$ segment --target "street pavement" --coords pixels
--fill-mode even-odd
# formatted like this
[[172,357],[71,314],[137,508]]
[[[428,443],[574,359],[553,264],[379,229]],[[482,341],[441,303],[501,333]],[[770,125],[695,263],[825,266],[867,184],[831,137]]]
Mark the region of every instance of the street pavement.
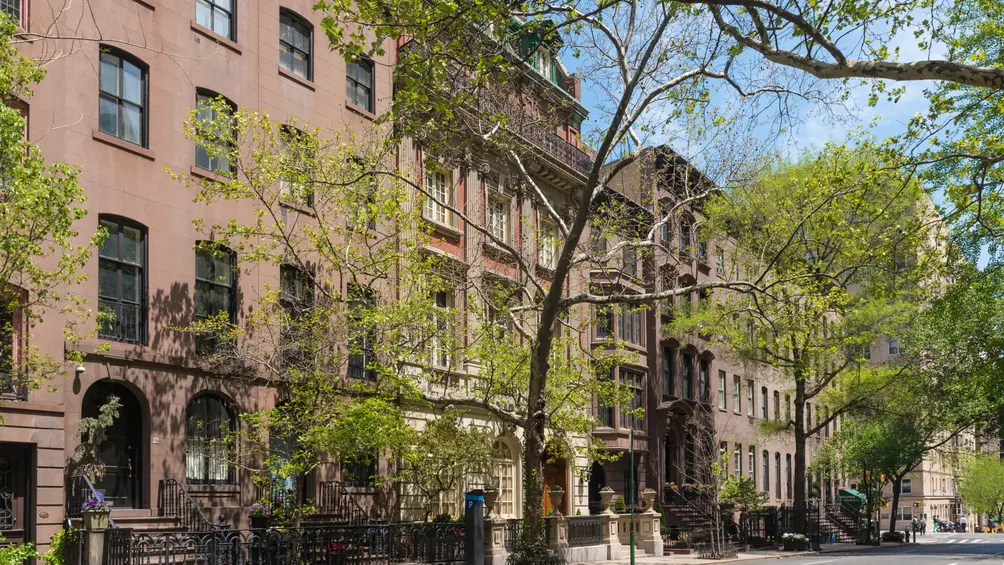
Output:
[[[836,551],[786,557],[775,557],[769,562],[787,565],[864,565],[879,564],[902,565],[961,565],[977,563],[1001,565],[1004,561],[1004,534],[935,534],[929,533],[925,536],[917,536],[918,544],[884,544],[880,547],[870,548],[849,548]],[[765,563],[762,559],[747,559],[746,554],[742,558],[731,563]]]

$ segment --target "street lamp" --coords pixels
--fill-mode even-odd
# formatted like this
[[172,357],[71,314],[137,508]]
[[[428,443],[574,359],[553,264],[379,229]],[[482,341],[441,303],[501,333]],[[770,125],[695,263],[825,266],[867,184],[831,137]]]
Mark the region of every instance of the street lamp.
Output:
[[634,443],[634,428],[633,423],[630,432],[630,465],[629,492],[632,496],[630,514],[630,565],[635,565],[635,525],[634,516],[636,499],[635,470]]

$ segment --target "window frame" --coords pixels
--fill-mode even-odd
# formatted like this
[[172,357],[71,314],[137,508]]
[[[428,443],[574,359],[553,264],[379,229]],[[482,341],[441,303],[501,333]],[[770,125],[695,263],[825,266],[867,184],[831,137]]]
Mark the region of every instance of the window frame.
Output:
[[[280,140],[282,152],[282,165],[284,170],[299,169],[302,173],[304,159],[309,162],[315,159],[313,148],[307,147],[295,152],[290,149],[290,145],[298,142],[293,138],[301,138],[306,133],[290,125],[282,125],[280,135]],[[313,187],[303,186],[288,178],[279,178],[279,192],[280,198],[308,208],[313,208],[315,195]]]
[[[109,45],[101,44],[99,48],[98,113],[98,131],[126,142],[144,148],[149,148],[149,65],[131,53]],[[140,103],[126,99],[122,93],[122,87],[125,77],[124,66],[126,62],[137,68],[140,72]],[[123,128],[124,121],[122,115],[124,105],[138,109],[140,115],[139,122],[139,142],[128,139],[118,132]],[[104,60],[105,56],[117,58],[116,77],[119,93],[113,93],[103,90],[101,76],[104,69]],[[116,133],[105,131],[102,126],[101,119],[101,99],[110,99],[116,106]]]
[[[314,51],[313,47],[314,27],[308,20],[299,14],[285,7],[280,7],[279,24],[279,45],[280,57],[279,66],[287,72],[308,81],[312,81],[314,73]],[[306,41],[309,51],[304,51],[295,45],[284,40],[282,32],[284,26],[288,27],[292,33],[299,31],[298,26],[304,28],[307,34]],[[302,75],[294,69],[292,62],[298,53],[305,55],[306,67],[306,72]],[[282,62],[283,52],[288,52],[290,57],[290,67],[285,67]]]
[[[445,289],[435,291],[432,297],[435,303],[433,316],[436,318],[437,332],[451,333],[450,322],[452,314],[452,309],[456,307],[456,293],[452,290]],[[454,358],[448,350],[439,335],[433,335],[429,341],[430,347],[430,364],[434,369],[445,370],[452,370],[454,366]]]
[[[149,256],[148,251],[148,231],[147,227],[133,220],[119,216],[107,214],[99,214],[98,218],[99,226],[104,222],[116,224],[118,229],[115,234],[109,233],[108,238],[114,237],[118,240],[116,244],[117,249],[121,249],[124,228],[128,227],[139,231],[140,237],[139,249],[140,259],[138,264],[121,259],[121,253],[115,258],[102,255],[103,246],[98,251],[99,270],[98,281],[98,305],[100,313],[102,298],[100,294],[101,277],[100,270],[100,261],[110,261],[120,267],[125,266],[139,269],[139,297],[137,306],[140,314],[137,326],[137,335],[135,339],[128,338],[112,333],[105,333],[99,325],[98,332],[98,337],[103,340],[143,345],[147,345],[148,285]],[[121,270],[116,269],[116,305],[123,305],[122,294],[122,283]],[[115,325],[120,323],[117,307]],[[116,332],[121,331],[116,328]]]
[[[216,253],[225,255],[229,263],[230,272],[228,285],[222,284],[216,280],[212,280],[200,278],[198,269],[199,255],[202,253],[215,253],[209,250],[198,245],[204,242],[197,242],[195,253],[195,282],[193,294],[193,320],[207,319],[218,314],[218,312],[205,316],[200,316],[197,312],[197,308],[200,286],[210,285],[213,290],[217,288],[226,288],[229,292],[229,298],[226,310],[230,323],[236,323],[237,315],[236,299],[238,271],[236,267],[236,252],[224,246],[217,246]],[[211,255],[208,259],[210,267],[215,273],[216,263]],[[200,336],[196,334],[196,348],[199,349]]]
[[[376,353],[373,345],[377,339],[375,333],[370,329],[361,335],[349,334],[347,342],[347,353],[346,374],[348,378],[372,382],[377,380],[376,370],[370,366],[376,359]],[[348,284],[346,298],[347,316],[350,326],[358,319],[357,310],[358,306],[367,307],[376,307],[376,292],[370,287],[366,287],[353,283]],[[357,346],[353,343],[362,340],[362,345],[357,347],[362,351],[354,354],[351,350]]]
[[747,389],[747,416],[751,418],[755,417],[755,384],[753,379],[746,379]]
[[[222,0],[196,0],[196,14],[195,18],[196,24],[201,26],[233,42],[237,42],[237,0],[225,0],[231,5],[229,10],[219,5]],[[229,28],[227,34],[222,34],[216,29],[215,22],[217,10],[225,13],[229,15]],[[206,25],[198,21],[200,4],[205,4],[208,8],[210,16],[210,25]]]
[[763,492],[770,494],[770,454],[768,450],[763,450],[762,455],[763,477]]
[[[448,205],[452,205],[453,200],[452,171],[444,170],[434,170],[428,169],[425,173],[424,186],[426,191],[433,196]],[[427,196],[423,206],[422,215],[425,220],[435,224],[449,227],[453,227],[453,215],[447,207],[438,203],[431,197]]]
[[681,364],[681,377],[683,388],[683,396],[684,400],[692,401],[694,399],[693,388],[693,369],[694,355],[690,352],[683,352],[683,360]]
[[666,346],[663,349],[663,395],[676,396],[676,361],[677,349]]
[[756,485],[756,445],[748,445],[748,454],[749,476],[752,481],[755,489]]
[[894,357],[902,354],[902,348],[899,339],[888,339],[888,357]]
[[[485,186],[485,221],[488,231],[496,238],[506,244],[511,243],[511,199],[506,197],[497,184],[493,186],[487,178],[484,182]],[[495,244],[490,239],[489,243]]]
[[900,489],[900,495],[913,495],[912,484],[912,478],[905,478],[901,480]]
[[[632,390],[632,394],[629,406],[630,411],[645,407],[645,374],[639,371],[622,368],[618,370],[621,385],[628,387]],[[627,429],[644,430],[645,416],[635,416],[624,411],[618,408],[621,413],[619,418],[620,428]]]
[[[237,415],[232,405],[228,400],[213,392],[206,392],[195,395],[186,405],[185,416],[185,479],[187,483],[201,485],[232,485],[237,484],[236,466],[232,465],[225,459],[223,461],[226,477],[222,479],[210,478],[213,458],[212,442],[223,438],[211,438],[208,433],[209,427],[203,422],[203,436],[196,438],[191,437],[192,429],[191,425],[193,407],[197,402],[211,400],[216,402],[229,424],[229,432],[232,433],[236,431],[238,424]],[[202,455],[202,466],[203,472],[200,477],[194,477],[190,464],[192,456],[192,448],[191,444],[193,439],[200,439],[207,442]],[[204,415],[211,416],[207,407]]]
[[[237,108],[233,101],[217,92],[202,88],[196,88],[196,113],[197,119],[208,119],[215,120],[219,118],[218,114],[215,107],[208,103],[217,98],[221,99],[230,107],[230,118],[236,112]],[[201,169],[208,171],[230,178],[234,174],[235,170],[234,163],[230,162],[229,158],[226,159],[226,169],[221,168],[220,165],[223,158],[218,156],[210,156],[204,146],[197,143],[195,145],[195,166]],[[199,117],[200,107],[204,98],[207,103],[201,107],[212,114],[208,117]],[[208,160],[207,167],[200,164],[199,150],[206,151],[205,155]],[[232,139],[228,144],[230,149],[234,149],[234,142]]]
[[[346,100],[355,107],[359,108],[371,114],[375,113],[375,62],[367,58],[357,58],[356,60],[346,63]],[[369,80],[368,84],[364,84],[357,76],[353,76],[353,69],[363,69],[367,71],[369,75]],[[357,102],[358,94],[363,88],[366,92],[366,105],[361,105]]]
[[554,270],[558,259],[559,249],[558,251],[557,237],[558,231],[555,223],[546,219],[541,219],[539,223],[539,229],[537,251],[537,264],[547,270]]
[[727,400],[726,396],[727,376],[726,371],[720,369],[718,372],[718,391],[719,397],[718,404],[718,408],[723,411],[727,411]]
[[17,14],[14,18],[17,25],[20,30],[28,31],[29,16],[28,12],[30,8],[28,0],[13,0],[14,4],[13,6],[6,8],[0,7],[0,12],[5,12],[9,15],[12,15],[9,9],[13,8],[17,10]]
[[761,419],[765,420],[769,420],[769,395],[768,390],[766,386],[762,386],[761,389],[760,399],[761,401]]
[[641,311],[636,309],[629,311],[630,305],[623,305],[621,311],[617,313],[617,331],[619,340],[637,346],[644,347],[645,343],[644,318]]
[[733,413],[740,416],[742,412],[742,380],[740,375],[733,375]]
[[774,463],[775,461],[775,498],[779,500],[781,499],[781,490],[782,486],[781,477],[781,456],[780,452],[775,452]]

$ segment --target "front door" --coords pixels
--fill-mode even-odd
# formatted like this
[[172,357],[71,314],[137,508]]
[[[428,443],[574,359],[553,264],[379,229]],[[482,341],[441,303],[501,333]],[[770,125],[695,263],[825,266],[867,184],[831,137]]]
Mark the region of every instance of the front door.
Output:
[[29,476],[28,469],[31,453],[27,447],[15,444],[0,444],[0,535],[2,539],[0,543],[20,543],[28,540],[27,533],[30,529],[27,523],[30,513],[28,508],[29,484]]
[[105,405],[112,396],[118,397],[120,405],[119,415],[106,430],[106,440],[98,447],[98,456],[104,468],[103,473],[95,482],[95,488],[102,493],[110,506],[117,508],[139,508],[142,504],[140,485],[142,454],[142,414],[137,400],[130,390],[121,384],[108,381],[100,381],[92,386],[85,396],[83,407],[83,417],[97,418],[101,406]]
[[[543,510],[545,515],[549,514],[553,508],[557,512],[567,513],[564,509],[568,507],[568,501],[571,494],[567,486],[566,473],[566,463],[564,459],[559,459],[552,462],[546,463],[544,470],[545,493]],[[557,485],[565,492],[560,505],[565,508],[554,508],[548,495],[551,487]]]

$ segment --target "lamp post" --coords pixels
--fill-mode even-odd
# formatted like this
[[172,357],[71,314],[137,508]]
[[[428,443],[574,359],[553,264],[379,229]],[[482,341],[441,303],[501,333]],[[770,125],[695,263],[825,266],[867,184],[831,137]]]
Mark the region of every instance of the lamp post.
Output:
[[630,432],[630,465],[629,492],[632,496],[630,514],[630,539],[629,543],[630,547],[630,565],[635,565],[635,523],[634,519],[635,505],[635,468],[634,445],[634,428],[632,424]]

